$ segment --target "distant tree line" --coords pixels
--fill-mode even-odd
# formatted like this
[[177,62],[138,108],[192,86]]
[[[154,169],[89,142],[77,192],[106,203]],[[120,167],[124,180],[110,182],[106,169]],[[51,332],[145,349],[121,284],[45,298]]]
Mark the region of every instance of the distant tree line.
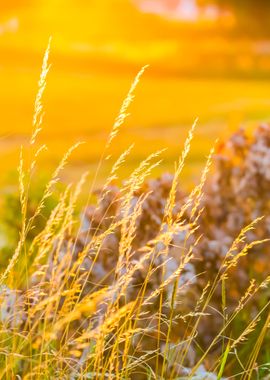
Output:
[[270,0],[198,0],[198,3],[202,5],[214,3],[218,5],[221,10],[227,9],[231,9],[235,14],[238,22],[239,29],[246,33],[255,34],[265,34],[270,35]]

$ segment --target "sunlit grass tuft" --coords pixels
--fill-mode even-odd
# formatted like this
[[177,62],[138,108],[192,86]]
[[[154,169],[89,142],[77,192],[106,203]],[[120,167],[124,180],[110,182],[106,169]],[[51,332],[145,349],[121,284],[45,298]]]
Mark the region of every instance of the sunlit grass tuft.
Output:
[[[197,246],[203,237],[197,234],[200,228],[200,217],[204,211],[202,204],[204,188],[214,152],[214,147],[208,157],[199,183],[180,205],[178,197],[179,179],[189,153],[197,120],[191,128],[178,161],[166,200],[162,206],[163,214],[153,238],[144,240],[138,229],[139,222],[152,192],[148,189],[141,192],[146,179],[161,162],[162,151],[157,151],[146,157],[128,177],[119,191],[113,192],[113,184],[117,177],[117,172],[131,153],[132,145],[117,159],[103,188],[96,206],[89,218],[87,228],[83,224],[88,207],[78,216],[76,207],[89,173],[84,174],[76,185],[70,184],[61,192],[57,203],[46,220],[45,227],[31,239],[27,239],[30,232],[35,230],[36,220],[42,213],[72,152],[79,147],[80,143],[74,144],[67,152],[53,173],[34,211],[29,217],[29,192],[36,162],[45,146],[37,146],[42,119],[42,100],[49,68],[50,41],[44,59],[35,107],[34,128],[30,141],[33,151],[32,160],[26,169],[22,148],[19,166],[19,189],[21,209],[21,228],[17,247],[0,278],[1,287],[0,330],[0,378],[51,379],[147,379],[211,378],[215,375],[218,380],[231,371],[226,364],[237,354],[239,346],[247,345],[250,336],[256,329],[269,305],[269,300],[238,332],[238,336],[233,337],[231,327],[253,297],[270,283],[269,277],[259,285],[253,280],[233,310],[228,310],[225,285],[230,279],[230,273],[255,245],[269,242],[265,239],[249,242],[246,238],[261,220],[260,216],[242,229],[231,245],[212,281],[206,281],[192,308],[180,312],[179,307],[192,295],[188,293],[190,285],[206,273],[196,274],[191,271],[186,281],[184,276],[192,267]],[[198,330],[203,319],[211,317],[209,312],[214,294],[222,287],[221,305],[224,319],[222,328],[203,351],[197,340]],[[138,73],[110,134],[98,167],[99,171],[111,145],[127,115],[127,110],[134,97],[134,91],[146,67]],[[251,350],[241,378],[249,379],[257,368],[257,359],[269,326],[269,314],[259,334],[258,341]],[[116,253],[108,247],[104,258],[104,248],[114,233],[119,239]],[[110,271],[106,272],[99,261],[112,262]],[[200,369],[208,364],[209,374],[200,375]],[[227,344],[213,356],[213,352],[224,340]],[[174,241],[178,236],[185,236],[180,243]],[[192,364],[190,358],[194,349],[196,354]],[[171,254],[172,248],[177,250],[176,258]],[[116,206],[120,210],[118,214],[112,211]],[[145,235],[151,235],[152,231],[144,230]],[[142,239],[138,249],[136,239]],[[150,346],[143,346],[150,339]],[[179,328],[175,336],[175,325]]]

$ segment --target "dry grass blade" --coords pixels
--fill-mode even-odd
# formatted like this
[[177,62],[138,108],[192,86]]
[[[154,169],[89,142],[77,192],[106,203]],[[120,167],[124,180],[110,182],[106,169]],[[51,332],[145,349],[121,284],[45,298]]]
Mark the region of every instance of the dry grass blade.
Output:
[[46,87],[46,80],[50,67],[49,63],[48,63],[51,44],[51,42],[52,38],[50,36],[48,44],[43,60],[42,69],[38,85],[39,86],[35,102],[34,110],[33,123],[33,131],[30,142],[32,146],[35,143],[37,136],[41,130],[41,126],[43,118],[43,112],[42,97]]
[[125,120],[129,115],[127,112],[128,109],[134,99],[134,92],[142,76],[145,71],[149,66],[147,65],[141,69],[135,78],[131,86],[127,96],[122,104],[119,115],[117,117],[114,124],[111,132],[105,149],[107,149],[118,134],[120,128],[124,122]]
[[188,135],[187,139],[186,139],[183,151],[178,163],[175,173],[169,196],[167,203],[165,207],[164,216],[164,222],[170,225],[173,223],[172,217],[173,209],[175,206],[175,200],[176,190],[178,185],[179,177],[184,167],[185,161],[187,157],[190,150],[191,144],[191,142],[193,138],[195,128],[197,124],[198,119],[196,119],[191,128]]

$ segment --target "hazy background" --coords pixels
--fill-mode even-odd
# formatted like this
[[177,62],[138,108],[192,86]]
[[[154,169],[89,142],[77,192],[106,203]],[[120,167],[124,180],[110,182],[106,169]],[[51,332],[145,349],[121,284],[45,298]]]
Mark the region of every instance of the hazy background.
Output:
[[[135,148],[132,156],[123,169],[127,172],[149,153],[164,146],[169,148],[165,155],[165,162],[160,170],[173,169],[173,163],[180,151],[188,129],[198,115],[200,120],[188,167],[187,180],[193,180],[209,149],[217,137],[224,138],[241,124],[250,129],[260,121],[268,121],[270,116],[270,2],[259,0],[198,1],[192,0],[8,0],[0,1],[0,153],[1,183],[10,183],[10,173],[17,166],[19,146],[27,142],[31,129],[33,106],[42,59],[50,34],[53,38],[50,60],[52,66],[44,99],[46,113],[40,141],[48,143],[49,152],[42,160],[42,170],[47,171],[57,162],[68,147],[80,139],[87,143],[73,155],[67,174],[71,179],[87,167],[94,170],[115,117],[134,77],[143,65],[150,64],[136,92],[136,99],[130,110],[131,114],[112,148],[114,158],[135,141]],[[106,174],[106,166],[100,176],[100,182]]]

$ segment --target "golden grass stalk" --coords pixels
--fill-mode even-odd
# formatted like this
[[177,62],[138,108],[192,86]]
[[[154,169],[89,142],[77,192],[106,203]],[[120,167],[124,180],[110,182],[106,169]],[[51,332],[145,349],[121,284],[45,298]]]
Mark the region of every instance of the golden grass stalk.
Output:
[[59,164],[55,170],[50,181],[47,184],[45,190],[33,216],[30,218],[29,223],[29,227],[33,225],[32,224],[35,219],[40,213],[45,206],[45,202],[52,194],[52,190],[54,186],[58,183],[60,179],[59,176],[60,172],[63,170],[67,163],[69,158],[74,150],[78,148],[81,144],[84,144],[82,142],[78,142],[70,147],[63,157]]
[[[268,331],[269,331],[270,318],[270,314],[268,311],[268,315],[264,323],[254,347],[250,355],[247,367],[245,372],[241,378],[241,380],[245,379],[250,380],[252,377],[252,375],[257,366],[256,362],[264,340]],[[248,333],[252,332],[255,328],[260,319],[259,315],[255,322],[254,323],[254,327],[252,324],[247,330]],[[245,337],[243,338],[246,338],[246,334]]]
[[134,99],[134,93],[137,86],[138,85],[141,78],[145,71],[149,66],[150,65],[145,65],[138,73],[135,78],[124,101],[123,102],[121,107],[120,112],[115,121],[111,132],[105,149],[109,149],[108,148],[117,135],[121,126],[122,126],[124,122],[129,115],[127,111]]
[[165,207],[164,214],[164,223],[166,223],[170,225],[173,223],[173,210],[175,206],[175,202],[176,192],[180,175],[181,174],[184,167],[185,161],[187,157],[190,150],[191,144],[193,137],[195,128],[197,124],[198,119],[196,119],[192,126],[190,130],[187,138],[184,145],[184,149],[183,150],[177,166],[176,168],[174,177],[169,196]]
[[122,224],[121,233],[121,238],[119,244],[119,256],[116,268],[116,276],[120,275],[120,273],[128,268],[130,259],[132,255],[132,245],[133,241],[136,236],[136,230],[137,226],[136,223],[138,219],[142,212],[142,208],[145,201],[149,195],[148,193],[139,197],[138,201],[137,201],[135,206],[131,213],[125,220],[126,221]]
[[[22,216],[22,227],[19,242],[15,251],[6,269],[0,278],[0,284],[2,284],[12,270],[18,259],[20,255],[22,248],[24,244],[27,232],[26,220],[27,206],[27,196],[28,192],[25,187],[24,181],[25,177],[24,169],[23,150],[21,146],[20,154],[20,158],[18,170],[19,172],[19,190],[21,206]],[[36,138],[41,129],[42,119],[43,115],[42,112],[43,108],[42,103],[42,98],[46,85],[46,78],[50,67],[48,63],[51,43],[51,38],[50,36],[47,48],[44,55],[41,73],[40,78],[38,85],[38,91],[36,97],[34,110],[33,123],[33,130],[30,142],[32,146],[35,142]],[[37,158],[40,153],[44,148],[44,145],[38,149],[35,155],[35,159]],[[35,164],[35,160],[31,163],[33,168]]]
[[110,190],[108,190],[109,185],[116,180],[117,180],[117,172],[121,166],[125,163],[126,159],[131,152],[134,146],[134,144],[132,144],[129,148],[124,151],[116,161],[113,166],[111,170],[110,174],[106,180],[101,192],[101,195],[99,199],[99,203],[97,207],[100,207],[100,205]]
[[43,61],[42,68],[39,81],[38,84],[38,91],[36,96],[34,108],[33,123],[33,130],[32,135],[30,140],[30,144],[33,145],[35,142],[38,135],[41,130],[41,126],[43,118],[43,111],[42,98],[46,87],[46,83],[47,75],[49,71],[50,67],[49,62],[48,64],[52,37],[50,37],[49,40],[47,48],[44,55]]

